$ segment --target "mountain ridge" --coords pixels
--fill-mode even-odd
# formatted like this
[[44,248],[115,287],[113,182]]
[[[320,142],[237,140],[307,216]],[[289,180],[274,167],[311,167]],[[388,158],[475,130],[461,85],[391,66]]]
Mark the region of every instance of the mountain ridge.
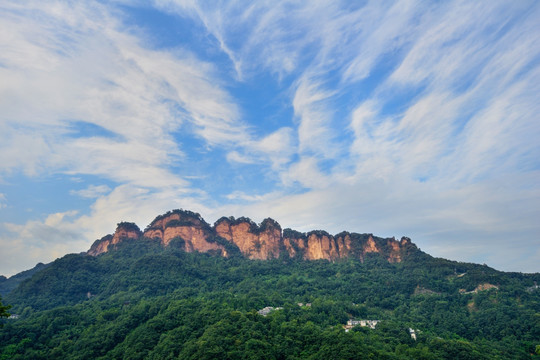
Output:
[[115,232],[95,241],[87,252],[88,255],[95,256],[105,253],[127,239],[137,239],[144,238],[153,240],[166,247],[174,243],[188,252],[207,252],[226,257],[238,255],[255,260],[267,260],[283,256],[307,260],[323,260],[334,261],[351,257],[363,261],[367,253],[379,253],[390,263],[401,262],[404,256],[419,249],[406,237],[402,237],[399,241],[394,238],[382,238],[369,234],[350,233],[345,231],[332,235],[323,230],[314,230],[304,233],[287,228],[283,230],[278,222],[270,218],[266,218],[259,225],[246,217],[221,217],[212,226],[203,219],[200,214],[188,210],[176,209],[156,217],[142,232],[135,223],[123,222],[118,224]]
[[[539,336],[540,274],[504,273],[483,265],[434,258],[407,241],[400,248],[402,256],[398,261],[390,257],[395,239],[384,239],[368,234],[340,233],[333,236],[321,230],[304,233],[281,228],[277,222],[267,219],[258,225],[246,218],[223,218],[211,226],[195,213],[178,210],[158,216],[144,231],[133,223],[121,222],[116,231],[93,244],[94,257],[87,253],[67,254],[23,280],[3,298],[15,318],[3,320],[5,325],[0,331],[0,359],[174,359],[252,358],[254,346],[265,351],[256,359],[283,359],[358,358],[358,354],[384,359],[532,359],[537,348]],[[310,261],[309,243],[320,244],[322,238],[334,244],[349,236],[352,251],[345,252],[337,245],[320,254],[344,256],[328,260]],[[359,326],[347,332],[343,328],[348,320],[381,320],[374,329]],[[309,246],[290,256],[284,239]],[[207,235],[204,241],[216,248],[205,251],[189,236]],[[259,248],[241,250],[244,241],[262,241]],[[276,259],[269,242],[278,238],[281,251]],[[268,307],[278,310],[264,316],[257,311]],[[268,260],[256,260],[266,252]],[[321,343],[328,352],[320,353]]]

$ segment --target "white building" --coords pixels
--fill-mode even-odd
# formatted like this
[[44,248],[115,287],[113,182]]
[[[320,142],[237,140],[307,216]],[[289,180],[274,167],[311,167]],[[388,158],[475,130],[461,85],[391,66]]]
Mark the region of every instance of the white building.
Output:
[[273,311],[282,309],[282,307],[274,307],[268,306],[256,312],[259,314],[263,316],[266,316]]
[[370,320],[364,319],[366,320],[349,320],[347,321],[347,325],[344,326],[346,331],[347,331],[356,326],[367,327],[372,328],[370,329],[375,329],[377,323],[381,321],[379,320]]

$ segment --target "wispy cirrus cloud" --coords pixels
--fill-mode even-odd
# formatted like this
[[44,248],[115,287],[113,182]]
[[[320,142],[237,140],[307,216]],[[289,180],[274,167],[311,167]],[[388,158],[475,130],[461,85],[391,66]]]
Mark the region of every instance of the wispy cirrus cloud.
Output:
[[[179,175],[170,173],[166,167],[184,155],[173,136],[174,132],[191,124],[191,130],[206,141],[210,146],[234,143],[246,138],[246,130],[238,118],[236,107],[225,91],[215,84],[212,65],[196,59],[187,52],[169,52],[145,49],[136,37],[120,30],[121,24],[107,8],[101,5],[70,4],[58,2],[51,6],[36,2],[27,4],[8,3],[4,5],[7,16],[2,18],[3,28],[10,29],[3,34],[2,48],[7,49],[0,58],[3,81],[0,90],[2,97],[3,117],[2,125],[12,141],[1,149],[9,160],[3,163],[3,171],[16,170],[23,163],[28,174],[34,174],[45,168],[54,167],[70,173],[99,174],[120,182],[130,181],[145,186],[188,185]],[[65,137],[71,120],[82,121],[96,125],[114,134],[119,134],[119,138],[83,137]],[[20,58],[33,59],[29,63],[19,62]],[[23,148],[17,143],[28,145]],[[20,103],[31,104],[23,107]]]
[[91,185],[86,188],[87,189],[76,190],[72,190],[71,189],[70,194],[80,196],[84,198],[96,198],[111,191],[111,189],[106,185]]
[[[0,64],[0,128],[6,139],[1,145],[0,177],[5,180],[18,174],[31,178],[60,173],[84,179],[86,188],[70,191],[92,202],[89,209],[62,218],[56,227],[65,230],[77,225],[87,240],[111,231],[111,221],[132,220],[145,224],[155,215],[175,207],[192,208],[210,219],[228,214],[253,216],[258,222],[268,215],[285,225],[304,230],[316,228],[372,232],[385,236],[409,235],[424,249],[438,255],[480,262],[493,261],[506,269],[539,270],[529,250],[537,248],[540,152],[537,95],[540,89],[540,37],[537,21],[540,9],[535,1],[448,2],[435,4],[415,1],[344,3],[329,1],[302,3],[259,1],[255,3],[219,2],[211,5],[190,1],[161,0],[144,6],[168,20],[159,24],[130,22],[131,16],[140,21],[139,5],[127,2],[80,4],[57,1],[47,4],[7,2],[1,5]],[[22,222],[23,229],[11,227],[11,239],[24,238],[24,228],[47,223],[48,215]],[[165,33],[169,36],[164,47],[154,41]],[[9,191],[1,189],[12,205]],[[187,41],[197,31],[196,41]]]
[[[289,89],[298,123],[294,127],[298,141],[298,157],[282,174],[281,179],[286,186],[298,183],[312,191],[305,194],[281,199],[284,204],[276,204],[277,213],[287,213],[287,206],[298,211],[300,202],[310,198],[309,207],[340,208],[339,215],[354,205],[329,205],[324,189],[333,194],[336,188],[347,188],[357,202],[381,203],[377,212],[420,237],[437,236],[433,243],[454,237],[470,238],[468,234],[492,233],[503,224],[509,228],[523,228],[522,242],[532,244],[534,237],[529,221],[538,210],[533,201],[524,202],[523,222],[505,211],[493,212],[493,208],[515,207],[529,196],[537,200],[532,184],[538,177],[538,137],[540,129],[534,115],[539,110],[533,94],[538,93],[538,30],[535,20],[540,9],[532,2],[524,2],[515,6],[506,2],[466,3],[457,1],[438,5],[407,2],[398,2],[389,7],[378,2],[369,2],[356,9],[343,9],[339,5],[326,3],[303,7],[281,3],[276,6],[262,3],[240,12],[242,21],[239,27],[222,25],[229,19],[237,19],[226,12],[207,12],[221,27],[209,27],[209,32],[217,35],[233,55],[234,66],[244,69],[243,76],[255,70],[249,65],[262,63],[282,79],[292,75]],[[233,30],[259,20],[258,25],[252,25],[247,42],[234,42]],[[378,178],[382,187],[373,189],[378,198],[371,201],[362,187]],[[317,217],[317,210],[306,210],[307,215],[331,226],[324,218],[330,216],[330,210]],[[423,222],[431,218],[440,230],[419,231]],[[285,41],[280,31],[293,21],[295,25]],[[274,56],[249,62],[263,54],[261,47],[272,50]],[[511,173],[520,178],[515,185],[504,185]],[[350,117],[349,127],[345,129],[337,116]],[[389,209],[411,207],[415,208],[400,215]],[[399,195],[389,188],[389,184],[408,195]],[[498,189],[496,205],[492,203],[493,189]],[[371,218],[368,228],[376,227],[377,219]],[[429,205],[429,197],[442,208]],[[347,204],[347,197],[335,197]],[[256,205],[250,204],[248,209],[255,211]],[[397,185],[394,178],[405,179]],[[459,241],[445,246],[459,246]],[[269,28],[281,29],[274,33]]]
[[[531,66],[531,61],[538,56],[539,46],[535,45],[533,25],[534,12],[523,16],[521,7],[508,9],[506,4],[497,2],[497,6],[470,4],[449,13],[450,16],[429,18],[419,26],[423,31],[407,55],[387,80],[381,84],[373,97],[357,108],[351,124],[356,136],[353,152],[372,150],[373,156],[379,157],[388,150],[387,159],[393,159],[396,168],[417,177],[435,176],[438,181],[471,181],[503,171],[514,171],[511,159],[533,166],[534,160],[528,156],[538,152],[538,146],[529,136],[540,132],[532,114],[538,110],[538,106],[531,96],[537,89],[538,66]],[[420,82],[425,89],[413,97],[401,113],[383,115],[391,92],[403,92],[410,86],[414,89]],[[514,15],[506,18],[508,29],[498,22],[497,14],[504,13]],[[524,20],[523,27],[513,28],[507,23]],[[491,32],[503,32],[495,37]],[[440,54],[446,54],[441,62]],[[521,44],[527,44],[527,51]]]

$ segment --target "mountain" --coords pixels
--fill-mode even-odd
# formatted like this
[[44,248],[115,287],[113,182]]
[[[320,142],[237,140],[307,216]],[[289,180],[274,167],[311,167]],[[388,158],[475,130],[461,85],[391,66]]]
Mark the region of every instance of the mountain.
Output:
[[186,252],[207,252],[227,257],[238,254],[250,259],[267,260],[283,256],[308,260],[318,260],[323,259],[331,261],[352,257],[363,260],[368,253],[379,253],[390,262],[400,262],[405,255],[417,249],[410,239],[405,237],[398,241],[393,238],[384,239],[368,234],[361,234],[345,232],[333,236],[322,230],[316,230],[304,233],[288,229],[283,230],[275,220],[268,218],[258,225],[248,218],[221,217],[212,227],[197,213],[184,210],[174,210],[156,217],[142,233],[136,224],[125,222],[119,223],[115,233],[96,240],[87,253],[94,256],[104,253],[126,239],[138,239],[142,237],[153,240],[166,247],[173,242],[178,242]]
[[4,276],[0,276],[0,296],[7,294],[17,287],[21,282],[32,277],[36,273],[46,268],[49,264],[38,263],[34,268],[27,270],[21,272],[8,278]]
[[303,233],[281,228],[274,220],[266,219],[259,226],[246,218],[221,218],[211,227],[197,214],[181,209],[158,216],[143,232],[133,223],[119,223],[115,233],[96,241],[87,253],[69,254],[33,272],[2,299],[16,316],[5,321],[0,331],[0,359],[322,359],[539,359],[540,354],[540,274],[503,273],[484,265],[457,262],[433,257],[421,251],[408,239],[384,239],[368,234],[343,233],[332,236],[322,231]]

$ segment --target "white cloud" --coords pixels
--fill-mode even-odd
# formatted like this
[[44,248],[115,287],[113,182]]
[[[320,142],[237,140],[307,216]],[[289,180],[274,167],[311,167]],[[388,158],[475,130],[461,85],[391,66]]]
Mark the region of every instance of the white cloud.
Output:
[[246,164],[265,163],[269,163],[273,171],[280,172],[291,160],[296,151],[296,146],[294,142],[294,136],[293,129],[287,127],[283,127],[259,139],[252,138],[246,139],[241,143],[243,151],[241,152],[235,150],[228,153],[227,158],[228,162]]
[[[533,169],[535,161],[529,156],[538,152],[539,146],[532,139],[540,134],[540,128],[534,119],[539,107],[531,95],[538,91],[538,70],[531,66],[531,60],[539,54],[540,48],[532,23],[536,9],[526,16],[521,26],[511,27],[499,22],[500,14],[504,13],[511,17],[519,18],[520,6],[508,7],[508,3],[498,3],[487,8],[483,3],[471,3],[463,6],[439,7],[419,18],[415,35],[409,42],[412,46],[401,63],[387,80],[380,85],[371,98],[358,107],[352,117],[351,126],[355,133],[355,140],[351,148],[351,153],[357,156],[359,173],[374,171],[388,176],[393,172],[413,178],[430,178],[448,184],[468,183],[479,179],[497,177],[499,173],[518,172],[519,163]],[[399,96],[410,87],[416,92],[418,82],[427,88],[414,97],[400,114],[381,115],[389,97]],[[498,37],[494,36],[495,29],[503,33]],[[514,76],[522,72],[528,76]]]
[[332,118],[331,119],[330,110],[324,102],[333,94],[320,88],[320,84],[314,83],[308,78],[302,78],[299,83],[294,96],[293,103],[295,115],[299,117],[300,123],[298,127],[298,131],[299,149],[300,153],[312,153],[324,158],[336,156],[337,145],[333,141],[336,135],[330,126]]
[[44,221],[44,225],[51,227],[58,227],[63,221],[66,217],[72,217],[76,215],[77,215],[78,211],[76,210],[72,210],[67,212],[50,214]]
[[252,202],[253,201],[260,201],[266,198],[264,197],[266,196],[258,195],[249,195],[241,191],[235,191],[225,197],[230,200],[243,200]]
[[79,229],[68,222],[64,220],[75,215],[76,211],[71,212],[50,214],[44,221],[29,221],[22,225],[10,223],[2,223],[3,230],[0,234],[0,242],[2,245],[2,259],[0,272],[5,275],[12,275],[18,272],[32,267],[39,262],[49,262],[68,253],[79,253],[84,247],[86,242],[83,238]]
[[331,180],[319,168],[317,159],[313,157],[304,157],[290,166],[287,172],[282,174],[282,180],[285,185],[293,186],[296,181],[305,188],[314,189],[327,187]]
[[282,127],[259,140],[247,145],[247,150],[256,152],[269,159],[273,169],[278,169],[290,161],[291,158],[296,151],[296,147],[294,141],[294,134],[293,129],[286,127]]
[[76,190],[72,190],[71,189],[70,194],[80,196],[84,198],[96,198],[111,191],[111,190],[108,186],[104,185],[91,185],[86,188],[87,189]]
[[[418,16],[418,10],[424,5],[414,1],[398,1],[388,9],[381,2],[371,2],[360,12],[358,17],[351,17],[349,23],[343,24],[341,31],[349,31],[348,37],[351,41],[348,45],[351,49],[346,59],[349,63],[343,66],[343,79],[350,82],[359,81],[369,76],[377,65],[377,61],[383,54],[391,52],[410,41],[410,37],[416,28],[414,24],[414,18]],[[354,33],[359,33],[364,36],[355,36]]]
[[242,155],[238,152],[236,151],[232,151],[227,154],[226,159],[227,157],[227,161],[232,162],[246,164],[253,164],[256,160],[246,155]]
[[[9,141],[0,147],[0,151],[6,160],[1,166],[3,173],[21,170],[34,177],[45,169],[57,168],[73,174],[95,174],[118,181],[153,187],[189,185],[181,177],[167,170],[168,166],[182,157],[182,153],[172,134],[182,126],[188,129],[187,123],[192,124],[192,130],[206,141],[208,145],[234,145],[247,138],[245,127],[239,121],[236,107],[226,92],[219,87],[212,65],[199,61],[187,52],[169,52],[145,49],[135,37],[120,31],[118,23],[102,5],[67,4],[60,2],[45,5],[36,1],[21,8],[15,3],[6,3],[5,15],[0,20],[5,31],[0,39],[0,48],[7,49],[0,55],[2,83],[0,87],[0,103],[3,109],[0,124]],[[118,136],[117,138],[88,138],[66,137],[68,133],[66,118],[95,124]],[[20,59],[36,59],[26,63]]]

